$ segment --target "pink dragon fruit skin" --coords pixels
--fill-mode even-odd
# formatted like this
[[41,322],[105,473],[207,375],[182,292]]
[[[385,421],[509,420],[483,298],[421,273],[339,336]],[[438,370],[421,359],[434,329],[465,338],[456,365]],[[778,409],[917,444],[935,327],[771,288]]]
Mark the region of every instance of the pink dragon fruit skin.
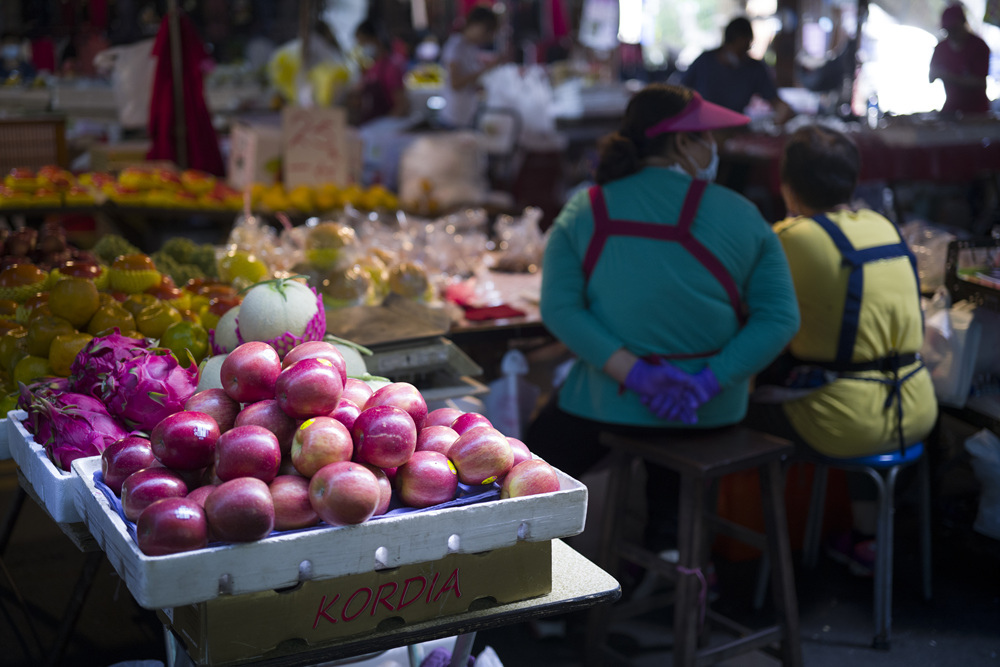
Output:
[[119,329],[115,328],[113,334],[93,338],[79,353],[71,366],[70,385],[73,391],[83,394],[87,394],[99,399],[103,398],[100,392],[105,377],[114,369],[116,364],[141,354],[150,347],[150,343],[144,339],[137,339],[121,335]]
[[148,433],[165,417],[183,410],[185,402],[195,393],[198,381],[198,367],[193,364],[188,368],[183,367],[168,350],[152,349],[142,354],[118,363],[112,372],[108,374],[103,385],[102,393],[109,413],[131,427]]
[[50,456],[62,469],[69,470],[69,464],[77,458],[99,455],[108,446],[128,435],[128,431],[108,413],[100,402],[87,396],[71,395],[58,397],[68,401],[62,404],[40,397],[36,403],[40,427],[34,436],[37,443],[43,445]]

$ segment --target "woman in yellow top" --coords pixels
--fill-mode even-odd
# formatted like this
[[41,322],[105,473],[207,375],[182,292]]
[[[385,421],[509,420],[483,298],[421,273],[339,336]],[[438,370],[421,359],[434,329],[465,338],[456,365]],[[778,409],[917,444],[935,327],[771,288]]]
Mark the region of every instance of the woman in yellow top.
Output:
[[[781,361],[758,379],[747,424],[794,440],[826,456],[848,458],[884,453],[923,440],[931,430],[937,418],[937,405],[930,375],[917,355],[923,343],[923,323],[915,261],[895,226],[880,214],[866,209],[852,209],[849,204],[858,180],[860,161],[856,146],[843,134],[817,126],[805,126],[793,134],[786,145],[781,173],[783,195],[790,217],[774,226],[789,263],[801,317],[800,328]],[[870,505],[854,502],[855,526],[863,534],[870,522],[859,515]],[[851,498],[861,499],[851,483]]]

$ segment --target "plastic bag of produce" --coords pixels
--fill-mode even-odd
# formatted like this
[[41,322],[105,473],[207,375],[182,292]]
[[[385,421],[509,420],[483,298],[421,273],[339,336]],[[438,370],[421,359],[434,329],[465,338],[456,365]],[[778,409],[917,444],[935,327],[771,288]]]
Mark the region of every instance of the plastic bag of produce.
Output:
[[971,457],[971,465],[981,486],[978,512],[973,527],[977,532],[995,539],[1000,539],[1000,437],[988,430],[983,429],[966,440],[964,446]]
[[900,230],[902,236],[916,257],[919,277],[922,289],[926,291],[935,290],[944,284],[947,251],[949,243],[956,239],[955,235],[943,228],[923,221],[916,220],[903,225]]
[[540,394],[540,389],[523,378],[529,371],[528,361],[519,350],[509,350],[501,360],[501,369],[502,377],[489,384],[490,392],[485,398],[486,415],[495,427],[507,436],[520,439],[527,422],[531,417]]
[[931,375],[938,401],[945,405],[962,408],[967,401],[980,345],[981,327],[974,317],[974,308],[966,302],[961,302],[952,308],[947,306],[947,295],[942,289],[925,311],[925,336],[921,355]]
[[414,141],[404,152],[400,161],[399,179],[400,183],[399,192],[401,201],[414,210],[426,208],[430,213],[464,205],[477,205],[485,200],[488,188],[486,176],[486,156],[480,148],[475,133],[462,131],[427,134]]

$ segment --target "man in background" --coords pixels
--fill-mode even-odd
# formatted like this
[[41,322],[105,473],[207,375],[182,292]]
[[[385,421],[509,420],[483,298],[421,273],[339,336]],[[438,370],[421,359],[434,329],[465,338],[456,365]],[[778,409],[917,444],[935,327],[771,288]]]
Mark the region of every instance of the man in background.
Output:
[[989,69],[990,49],[983,40],[969,31],[962,5],[957,3],[949,6],[942,12],[941,27],[947,34],[939,43],[934,50],[929,69],[929,80],[942,79],[946,94],[946,101],[940,112],[945,115],[985,113],[989,111],[989,101],[986,95],[986,79]]
[[779,97],[772,73],[762,61],[750,57],[749,52],[754,37],[750,21],[742,16],[732,20],[725,28],[723,44],[718,48],[702,53],[690,66],[681,79],[682,84],[697,91],[707,100],[738,112],[743,112],[755,95],[769,103],[775,113],[775,121],[779,124],[786,122],[795,112]]

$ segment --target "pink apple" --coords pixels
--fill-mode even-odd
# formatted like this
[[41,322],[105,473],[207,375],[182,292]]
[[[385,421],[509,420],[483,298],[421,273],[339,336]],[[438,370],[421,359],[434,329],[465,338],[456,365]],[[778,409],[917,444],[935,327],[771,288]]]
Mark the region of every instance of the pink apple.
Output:
[[380,504],[381,492],[377,478],[370,469],[358,463],[344,461],[329,464],[320,469],[311,479],[309,485],[309,497],[313,508],[324,521],[333,526],[359,524],[371,518]]
[[304,477],[311,477],[321,468],[331,463],[341,461],[350,461],[354,453],[354,446],[351,434],[341,422],[331,417],[316,417],[305,421],[295,433],[290,455],[295,469]]
[[200,412],[210,415],[218,424],[220,432],[225,432],[233,427],[237,416],[240,410],[240,403],[233,399],[222,388],[211,388],[196,393],[189,398],[184,407],[185,411],[193,411]]
[[491,427],[480,426],[468,430],[459,437],[449,450],[449,456],[457,469],[460,481],[469,485],[490,484],[507,474],[513,465],[514,453],[506,437],[499,431]]
[[203,506],[187,498],[164,498],[156,501],[147,506],[137,518],[136,538],[139,549],[147,556],[158,556],[184,552],[204,548],[208,542],[208,526]]
[[412,384],[405,382],[393,382],[376,390],[364,405],[364,409],[382,405],[387,405],[399,408],[407,412],[411,417],[418,430],[422,428],[428,413],[426,401],[417,388]]
[[364,405],[373,393],[372,388],[365,382],[356,378],[347,378],[341,400],[348,399],[360,407]]
[[235,426],[253,425],[261,426],[272,432],[277,438],[282,454],[290,451],[292,443],[298,424],[281,409],[276,399],[266,399],[246,406],[239,412],[235,420]]
[[276,350],[269,344],[257,341],[251,341],[240,345],[227,355],[220,368],[220,377],[223,388],[230,397],[241,403],[250,403],[275,397],[275,388],[277,379],[281,371],[281,360]]
[[267,483],[255,477],[241,477],[224,482],[215,488],[205,501],[205,512],[212,535],[219,539],[234,542],[248,542],[264,538],[273,530],[275,519],[274,505]]
[[417,440],[416,451],[435,451],[447,456],[451,447],[458,438],[459,434],[449,427],[440,425],[426,426],[419,431]]
[[443,407],[434,410],[428,413],[425,423],[425,427],[437,425],[450,426],[460,416],[465,413],[461,410],[454,408]]
[[453,421],[450,426],[454,430],[461,436],[467,431],[473,428],[485,426],[492,427],[492,423],[482,414],[471,412],[462,414]]
[[188,492],[186,497],[190,500],[196,502],[203,507],[206,497],[215,489],[215,485],[207,484]]
[[331,362],[340,373],[343,383],[347,381],[346,362],[341,352],[334,344],[324,341],[305,341],[288,352],[282,361],[283,368],[287,368],[298,361],[309,358],[324,358]]
[[116,495],[120,495],[122,484],[126,478],[135,472],[149,467],[157,463],[148,439],[135,435],[129,435],[108,446],[101,454],[101,462],[103,481]]
[[182,498],[186,496],[188,491],[186,484],[176,472],[164,467],[154,467],[137,471],[124,480],[122,487],[122,503],[124,514],[130,521],[135,522],[143,510],[155,501],[165,498]]
[[524,461],[513,467],[504,479],[501,489],[501,499],[555,492],[560,489],[560,483],[555,469],[548,463],[540,459],[533,459]]
[[416,447],[417,431],[413,421],[409,414],[400,408],[386,405],[379,405],[362,411],[356,420],[352,431],[355,445],[355,460],[373,464],[383,468],[394,467],[404,464],[414,452]]
[[508,436],[506,437],[514,452],[514,466],[515,466],[524,461],[532,459],[532,455],[529,449],[525,443],[519,439]]
[[424,508],[446,502],[454,499],[458,488],[458,477],[455,467],[445,455],[439,452],[427,450],[415,452],[408,462],[399,468],[396,482],[402,502],[409,507]]
[[215,475],[224,482],[243,477],[255,477],[268,484],[277,474],[281,460],[281,451],[276,436],[264,427],[253,425],[235,427],[220,436],[216,444],[215,455]]
[[166,466],[178,470],[200,470],[211,464],[214,460],[216,443],[220,436],[219,426],[211,416],[202,412],[181,411],[162,419],[153,429],[150,435],[150,441],[154,456]]
[[368,463],[362,463],[365,467],[372,471],[375,475],[378,481],[381,494],[380,498],[380,502],[373,515],[374,516],[380,516],[386,513],[390,506],[392,498],[392,484],[387,474],[383,469]]
[[391,485],[395,488],[395,482],[398,470],[398,465],[393,467],[387,467],[381,468],[386,475]]
[[297,475],[279,475],[270,483],[269,488],[273,500],[275,520],[274,529],[280,531],[297,529],[316,525],[320,520],[318,515],[313,509],[309,499],[309,480]]
[[297,362],[282,370],[276,381],[275,396],[282,410],[295,419],[305,419],[328,414],[336,408],[343,392],[343,380],[339,370],[326,358],[308,358]]
[[329,416],[341,422],[349,431],[353,429],[354,422],[361,411],[357,404],[348,399],[342,397],[336,409],[331,412]]

